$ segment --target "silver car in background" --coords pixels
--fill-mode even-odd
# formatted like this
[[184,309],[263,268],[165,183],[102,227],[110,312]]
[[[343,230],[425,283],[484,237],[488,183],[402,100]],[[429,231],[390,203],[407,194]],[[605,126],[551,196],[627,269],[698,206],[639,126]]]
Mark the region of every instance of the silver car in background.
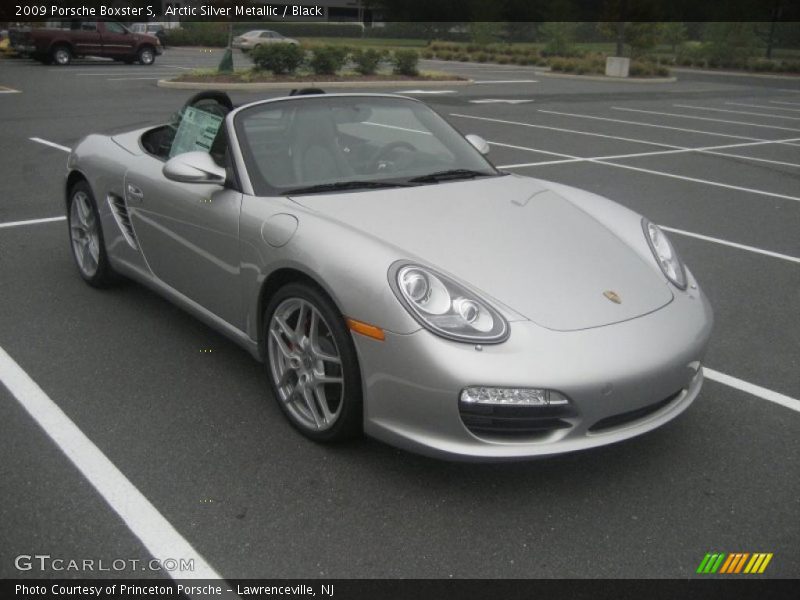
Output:
[[235,37],[232,41],[232,47],[241,50],[245,53],[267,44],[281,43],[300,44],[297,40],[283,36],[277,32],[269,30],[254,30]]
[[708,300],[660,228],[641,216],[605,198],[567,186],[499,171],[484,157],[489,145],[477,136],[463,136],[423,102],[401,96],[372,94],[311,94],[272,99],[235,107],[223,92],[204,92],[192,98],[170,123],[111,136],[89,135],[68,156],[66,204],[72,250],[80,275],[91,285],[105,287],[123,275],[147,285],[241,345],[264,364],[273,397],[293,426],[312,440],[334,441],[364,433],[403,448],[435,456],[469,460],[498,460],[548,455],[609,444],[652,430],[681,414],[698,397],[703,379],[701,364],[714,320]]

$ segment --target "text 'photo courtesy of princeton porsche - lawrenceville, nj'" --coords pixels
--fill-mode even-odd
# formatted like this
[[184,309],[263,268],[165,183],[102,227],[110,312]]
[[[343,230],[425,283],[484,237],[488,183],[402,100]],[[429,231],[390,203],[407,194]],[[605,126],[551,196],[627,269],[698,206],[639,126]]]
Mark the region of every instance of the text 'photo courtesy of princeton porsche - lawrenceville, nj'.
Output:
[[800,9],[786,0],[677,7],[665,2],[422,2],[417,0],[5,2],[0,6],[0,168],[6,185],[0,201],[0,590],[2,598],[464,598],[793,598],[800,568]]

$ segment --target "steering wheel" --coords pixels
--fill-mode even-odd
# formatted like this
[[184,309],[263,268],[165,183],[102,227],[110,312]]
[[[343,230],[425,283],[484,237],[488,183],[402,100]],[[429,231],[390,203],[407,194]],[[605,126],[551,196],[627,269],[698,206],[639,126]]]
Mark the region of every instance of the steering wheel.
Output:
[[394,141],[380,148],[371,158],[367,163],[373,168],[372,170],[377,171],[386,167],[386,163],[391,162],[387,159],[395,150],[403,150],[412,152],[416,152],[417,148],[409,142],[401,141]]

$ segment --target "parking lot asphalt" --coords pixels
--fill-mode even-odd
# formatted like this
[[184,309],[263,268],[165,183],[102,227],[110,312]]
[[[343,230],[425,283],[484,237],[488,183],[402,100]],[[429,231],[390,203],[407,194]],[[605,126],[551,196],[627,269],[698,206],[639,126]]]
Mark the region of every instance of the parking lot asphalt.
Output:
[[[132,283],[101,292],[84,285],[71,261],[64,221],[14,223],[62,216],[66,150],[88,133],[138,127],[165,120],[192,92],[156,88],[156,79],[219,61],[219,52],[170,48],[151,68],[82,60],[65,69],[17,59],[0,60],[0,85],[19,91],[0,95],[3,194],[0,211],[0,346],[214,569],[225,577],[691,577],[706,552],[770,552],[775,554],[764,577],[800,576],[800,412],[800,81],[682,73],[674,83],[608,82],[552,77],[530,68],[425,61],[423,67],[460,73],[477,82],[468,86],[396,90],[423,99],[464,133],[479,133],[492,144],[492,162],[513,172],[576,186],[611,198],[671,229],[671,239],[713,303],[716,322],[705,366],[755,388],[708,378],[700,397],[684,415],[659,430],[614,446],[542,460],[498,465],[448,463],[413,455],[368,439],[333,448],[315,444],[295,434],[268,393],[263,367],[233,344],[156,295]],[[17,571],[15,556],[43,552],[62,557],[148,558],[145,546],[4,388],[0,388],[0,577],[59,576],[55,572]],[[231,93],[236,104],[280,94]]]

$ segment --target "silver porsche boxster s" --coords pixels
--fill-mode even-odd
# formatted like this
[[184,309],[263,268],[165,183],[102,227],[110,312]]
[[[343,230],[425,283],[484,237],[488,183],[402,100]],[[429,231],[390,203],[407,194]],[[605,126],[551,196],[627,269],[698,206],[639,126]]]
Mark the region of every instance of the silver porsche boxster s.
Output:
[[88,135],[70,153],[65,186],[71,249],[80,274],[91,286],[107,286],[123,275],[155,290],[248,350],[263,363],[274,398],[295,429],[317,441],[336,441],[363,433],[407,449],[441,457],[494,460],[550,455],[613,443],[657,428],[683,412],[697,398],[703,379],[701,364],[713,322],[710,304],[658,225],[607,199],[563,185],[501,172],[485,158],[489,145],[480,136],[462,135],[421,101],[396,95],[302,92],[235,107],[225,93],[209,91],[194,96],[168,123],[115,135]]

